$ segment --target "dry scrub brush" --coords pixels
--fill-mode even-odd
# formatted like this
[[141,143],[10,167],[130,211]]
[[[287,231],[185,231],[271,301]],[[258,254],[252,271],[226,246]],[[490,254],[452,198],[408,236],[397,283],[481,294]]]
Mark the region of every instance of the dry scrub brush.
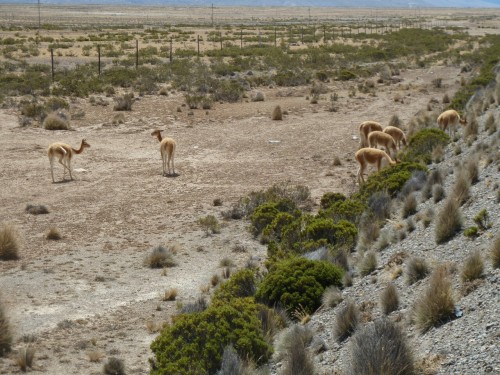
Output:
[[480,251],[476,250],[466,258],[465,262],[463,266],[461,274],[461,278],[463,282],[468,282],[473,281],[482,277],[484,270],[484,264]]
[[164,248],[163,246],[158,246],[153,249],[149,255],[147,255],[144,261],[144,265],[148,266],[151,268],[155,268],[172,267],[177,265],[174,259],[174,256],[172,250]]
[[279,105],[275,107],[272,113],[272,117],[271,115],[272,120],[282,120],[283,118],[281,107]]
[[279,374],[286,375],[311,375],[315,374],[313,361],[306,348],[312,339],[312,333],[309,331],[302,328],[295,324],[289,331],[289,333],[286,338],[286,350],[283,354],[283,358],[284,364],[282,372]]
[[500,237],[498,234],[494,241],[492,246],[490,256],[491,256],[492,264],[493,268],[500,268]]
[[444,203],[436,219],[435,234],[436,243],[440,244],[448,241],[455,236],[455,234],[461,230],[463,221],[462,216],[461,210],[459,204],[456,199],[448,198]]
[[103,371],[105,375],[125,375],[125,366],[123,360],[119,359],[115,357],[110,357],[103,367]]
[[7,223],[3,223],[0,228],[0,260],[15,260],[19,259],[20,239],[17,231],[13,225]]
[[12,335],[9,323],[4,310],[3,302],[0,298],[0,357],[7,353],[11,350],[12,340]]
[[43,123],[43,127],[48,130],[67,130],[70,128],[69,121],[65,118],[54,112],[50,114],[44,119]]
[[378,375],[382,374],[391,375],[412,375],[416,374],[413,355],[410,347],[405,336],[401,330],[397,325],[386,318],[382,318],[367,326],[354,335],[350,349],[350,360],[348,366],[347,375]]
[[330,286],[325,289],[322,296],[322,304],[327,307],[332,308],[336,307],[336,306],[342,302],[343,298],[341,290],[335,286]]
[[393,283],[389,283],[386,288],[382,292],[380,298],[380,303],[382,311],[385,315],[389,315],[391,312],[396,311],[399,307],[399,296],[396,288]]
[[353,301],[349,300],[344,307],[341,308],[337,313],[335,317],[334,335],[339,342],[343,341],[354,333],[359,323],[359,310]]
[[409,260],[406,271],[407,277],[407,283],[410,285],[424,278],[428,275],[430,271],[429,267],[426,262],[423,258],[414,257]]
[[368,275],[376,269],[377,265],[377,258],[375,252],[371,251],[370,251],[365,254],[359,266],[359,271],[362,276],[364,276]]
[[58,228],[54,227],[51,227],[48,232],[46,236],[46,239],[50,240],[54,240],[56,241],[61,239],[62,238]]
[[420,331],[424,332],[433,327],[448,321],[453,315],[455,307],[451,282],[449,278],[447,270],[443,265],[434,271],[430,278],[428,286],[418,298],[413,309],[413,319]]

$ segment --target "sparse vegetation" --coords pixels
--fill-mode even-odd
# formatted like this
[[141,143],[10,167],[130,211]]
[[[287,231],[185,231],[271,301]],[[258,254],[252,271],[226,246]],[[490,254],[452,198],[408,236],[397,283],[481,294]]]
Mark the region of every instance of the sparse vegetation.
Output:
[[396,311],[399,307],[399,296],[396,288],[393,283],[389,283],[383,291],[380,297],[380,301],[382,312],[386,315],[390,314],[391,312]]
[[452,287],[445,267],[441,266],[434,271],[430,279],[427,287],[417,300],[414,306],[413,315],[414,320],[419,330],[424,332],[433,326],[443,323],[451,319],[455,309],[455,305]]
[[480,252],[476,250],[466,258],[465,262],[463,266],[461,274],[461,278],[463,282],[468,282],[473,281],[482,277],[484,270],[484,262]]
[[350,352],[351,358],[347,372],[348,375],[357,375],[362,374],[369,375],[382,374],[415,375],[415,368],[413,354],[410,346],[401,330],[397,325],[386,318],[382,318],[368,325],[354,335]]
[[362,276],[364,276],[368,275],[376,269],[377,265],[377,259],[376,254],[372,251],[370,251],[365,254],[363,258],[359,267],[359,271]]
[[145,265],[151,268],[157,268],[172,267],[177,265],[177,263],[174,259],[173,251],[162,246],[156,246],[151,252],[145,259],[144,262]]
[[437,217],[436,221],[435,234],[436,242],[439,244],[446,242],[455,236],[455,234],[461,230],[463,221],[461,212],[460,207],[457,200],[448,198],[444,203]]
[[11,329],[6,315],[5,310],[3,303],[2,297],[0,294],[0,357],[4,356],[6,353],[10,352],[13,339]]
[[6,223],[2,223],[0,227],[0,260],[8,261],[9,260],[15,260],[19,259],[20,239],[17,231],[13,225]]
[[66,130],[70,129],[69,121],[58,113],[49,113],[45,118],[43,122],[43,127],[48,130]]
[[352,300],[348,300],[345,306],[340,309],[337,313],[335,317],[334,334],[338,341],[342,341],[352,335],[357,328],[360,319],[359,315],[359,309]]
[[46,239],[50,240],[54,240],[56,241],[61,239],[62,237],[57,227],[51,227],[48,232],[46,236]]
[[409,260],[406,271],[407,275],[407,281],[410,285],[424,278],[428,275],[430,271],[425,259],[416,257],[414,257]]
[[49,213],[49,211],[46,206],[42,205],[34,205],[28,204],[25,209],[26,212],[30,214],[36,215],[47,214]]
[[280,106],[276,106],[273,111],[271,116],[272,120],[282,120],[283,118],[282,111]]
[[207,235],[220,233],[220,225],[217,219],[214,215],[208,215],[204,217],[203,217],[198,220],[198,222],[202,228],[203,228]]
[[125,367],[123,360],[120,359],[115,357],[110,357],[103,367],[103,371],[105,375],[124,375],[126,374]]
[[497,235],[494,241],[493,242],[490,253],[493,268],[500,268],[500,236]]

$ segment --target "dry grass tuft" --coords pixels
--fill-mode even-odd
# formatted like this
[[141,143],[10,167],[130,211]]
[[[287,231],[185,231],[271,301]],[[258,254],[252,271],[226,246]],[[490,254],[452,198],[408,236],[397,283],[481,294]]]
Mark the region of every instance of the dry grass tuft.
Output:
[[474,157],[469,158],[465,164],[464,163],[465,172],[469,178],[470,183],[473,184],[477,183],[479,180],[479,165],[478,158],[473,156]]
[[70,129],[69,121],[65,118],[61,117],[58,113],[54,112],[53,112],[46,117],[43,122],[43,127],[47,130],[66,130]]
[[284,360],[284,364],[282,372],[279,372],[283,375],[315,375],[314,363],[309,353],[307,352],[306,345],[303,341],[299,339],[294,345],[291,345]]
[[444,159],[444,150],[443,146],[439,144],[433,148],[431,156],[434,163],[439,163],[443,161]]
[[335,156],[333,160],[333,166],[338,166],[342,165],[340,158],[337,156]]
[[322,304],[327,307],[332,308],[336,307],[339,304],[343,301],[343,298],[342,293],[340,289],[334,286],[330,286],[325,289],[322,296]]
[[422,197],[424,201],[430,198],[432,193],[432,189],[435,184],[443,184],[444,180],[443,174],[439,168],[435,169],[428,175],[426,183],[423,188],[422,191]]
[[213,287],[217,286],[221,281],[221,277],[217,274],[215,274],[211,277],[211,281],[210,282]]
[[416,301],[413,312],[413,318],[418,328],[421,332],[425,332],[433,326],[436,326],[449,320],[453,315],[455,307],[451,282],[448,277],[448,273],[445,267],[440,267],[432,273],[428,286]]
[[275,107],[272,113],[272,117],[271,115],[272,120],[283,120],[283,116],[282,111],[280,106],[279,105]]
[[429,274],[430,270],[426,262],[423,258],[414,257],[409,260],[406,271],[407,275],[407,283],[410,285],[424,278]]
[[348,370],[346,375],[369,375],[382,374],[415,375],[415,370],[413,354],[404,334],[398,326],[387,318],[383,318],[365,327],[360,331],[354,335],[350,349],[351,357]]
[[105,357],[105,354],[97,350],[91,350],[86,352],[86,354],[90,362],[92,362],[96,363],[101,361],[101,359]]
[[220,261],[219,266],[222,267],[234,267],[234,261],[227,257],[225,257]]
[[148,266],[151,268],[157,268],[172,267],[178,265],[173,258],[173,252],[164,248],[163,246],[156,246],[151,252],[144,260],[144,265]]
[[50,213],[46,206],[42,205],[34,205],[28,204],[25,209],[25,212],[35,215],[46,214]]
[[461,278],[463,282],[468,282],[473,281],[482,277],[483,277],[484,267],[484,262],[481,256],[481,253],[477,250],[470,254],[467,258],[463,266],[461,274]]
[[46,239],[49,240],[54,240],[56,241],[61,239],[62,237],[57,227],[51,227],[49,230],[49,231],[46,236]]
[[133,93],[129,93],[129,94],[122,95],[124,96],[114,98],[115,102],[115,104],[113,109],[116,111],[131,111],[132,109],[133,100],[134,96]]
[[402,213],[403,218],[406,218],[410,216],[415,214],[417,211],[417,201],[415,193],[410,193],[410,194],[406,196],[403,206]]
[[1,299],[0,302],[0,358],[7,353],[10,352],[12,343],[12,335],[9,323],[5,314],[3,304]]
[[344,340],[353,334],[357,327],[359,322],[359,311],[354,302],[349,300],[343,308],[338,311],[335,318],[334,335],[339,342]]
[[434,203],[437,203],[441,201],[441,200],[445,198],[445,191],[442,185],[440,184],[435,184],[432,188],[432,194]]
[[492,264],[493,268],[500,268],[500,236],[497,235],[497,236],[494,241],[491,250],[490,257],[491,255]]
[[123,360],[114,357],[110,357],[106,363],[104,364],[103,371],[105,375],[125,375],[125,366]]
[[224,348],[222,357],[221,366],[220,370],[217,373],[217,375],[225,375],[242,374],[243,369],[244,365],[243,362],[236,351],[231,344]]
[[399,296],[396,288],[393,283],[389,283],[386,287],[381,294],[380,298],[380,302],[382,310],[385,315],[389,315],[391,312],[396,311],[399,307]]
[[343,288],[350,287],[353,285],[353,278],[351,272],[346,272],[343,277],[342,282]]
[[173,288],[166,290],[162,299],[164,301],[173,301],[177,298],[178,292],[178,291],[176,288]]
[[28,345],[20,349],[16,357],[16,362],[19,367],[21,371],[26,372],[27,368],[32,368],[35,353],[35,349],[33,345]]
[[19,259],[20,239],[17,231],[13,225],[4,222],[0,228],[0,260],[15,260]]
[[454,235],[462,229],[462,216],[461,212],[460,207],[457,200],[452,198],[448,198],[444,203],[440,211],[437,216],[435,229],[435,233],[436,243],[440,244],[448,241],[455,236]]
[[377,258],[375,252],[371,251],[370,251],[365,254],[365,255],[362,260],[360,265],[359,266],[359,271],[362,276],[364,276],[368,275],[376,269],[377,265]]

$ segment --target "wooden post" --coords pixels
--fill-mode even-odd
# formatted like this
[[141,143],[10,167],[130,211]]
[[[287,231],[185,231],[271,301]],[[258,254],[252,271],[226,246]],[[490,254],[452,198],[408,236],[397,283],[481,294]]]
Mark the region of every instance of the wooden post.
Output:
[[136,69],[138,69],[139,58],[138,43],[138,39],[136,39]]
[[173,40],[171,36],[170,43],[170,49],[169,53],[170,51],[169,57],[170,63],[172,63],[173,57]]
[[51,48],[51,70],[52,80],[54,83],[54,57],[53,48]]
[[101,60],[100,45],[97,46],[98,56],[98,74],[100,77],[101,71]]

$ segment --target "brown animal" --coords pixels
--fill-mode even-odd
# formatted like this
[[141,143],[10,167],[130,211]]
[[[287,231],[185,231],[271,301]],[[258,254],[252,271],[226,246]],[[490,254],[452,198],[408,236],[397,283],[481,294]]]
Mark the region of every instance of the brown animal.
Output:
[[80,147],[78,150],[74,149],[70,146],[66,144],[58,142],[54,143],[50,145],[47,151],[51,168],[51,174],[53,182],[55,182],[54,178],[53,167],[54,158],[58,157],[58,162],[63,166],[63,180],[65,179],[65,175],[66,169],[69,171],[70,179],[73,180],[71,170],[71,160],[74,154],[78,154],[82,153],[85,148],[89,148],[90,146],[85,139],[82,139]]
[[380,170],[382,159],[384,159],[391,165],[395,165],[396,163],[387,153],[382,150],[371,148],[361,148],[355,153],[355,158],[359,165],[359,168],[357,173],[358,183],[360,184],[365,182],[363,175],[366,168],[368,164],[376,164],[378,172]]
[[[176,147],[176,143],[174,139],[170,138],[162,138],[161,131],[157,129],[152,132],[151,135],[157,137],[160,143],[160,150],[162,159],[163,173],[164,176],[175,175],[174,160],[175,151]],[[170,168],[170,164],[172,167],[172,174]],[[168,173],[166,172],[168,168]]]
[[[396,144],[393,138],[390,134],[385,133],[382,131],[374,131],[369,133],[368,137],[368,141],[369,147],[373,148],[377,148],[378,145],[384,147],[386,152],[391,155],[394,155],[396,152]],[[391,154],[392,151],[394,154]]]
[[463,125],[467,124],[466,118],[461,118],[457,111],[453,110],[447,110],[440,114],[437,120],[438,125],[441,130],[446,131],[448,128],[448,132],[451,138],[453,139],[455,135],[455,130],[459,123]]
[[394,126],[386,126],[388,127],[384,128],[383,132],[388,134],[392,136],[392,137],[396,143],[397,148],[399,149],[401,148],[401,144],[406,147],[407,146],[407,142],[406,137],[403,131],[400,129]]
[[365,121],[360,124],[359,130],[360,136],[360,140],[361,148],[366,147],[368,147],[368,136],[370,132],[377,131],[382,131],[382,126],[380,123],[373,121]]

